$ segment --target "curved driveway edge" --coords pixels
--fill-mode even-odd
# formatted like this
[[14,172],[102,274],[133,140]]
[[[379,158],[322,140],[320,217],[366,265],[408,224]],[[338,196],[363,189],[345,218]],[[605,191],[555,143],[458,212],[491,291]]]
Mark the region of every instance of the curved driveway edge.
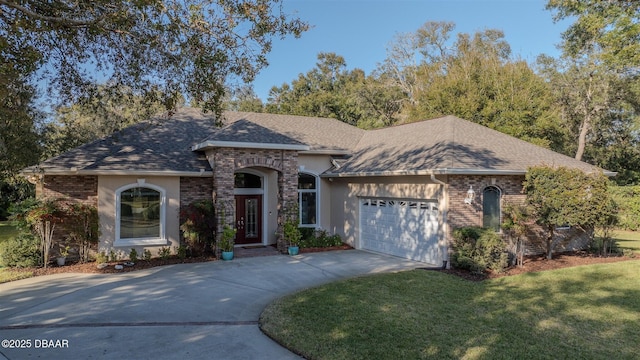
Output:
[[14,347],[0,346],[0,359],[23,359],[36,358],[59,359],[186,359],[297,359],[296,355],[283,348],[263,334],[258,327],[259,314],[273,300],[289,293],[340,279],[369,274],[407,270],[426,265],[403,259],[356,250],[347,250],[287,256],[272,256],[237,259],[229,262],[218,261],[205,263],[172,265],[122,274],[60,274],[27,279],[0,285],[0,340],[9,340]]

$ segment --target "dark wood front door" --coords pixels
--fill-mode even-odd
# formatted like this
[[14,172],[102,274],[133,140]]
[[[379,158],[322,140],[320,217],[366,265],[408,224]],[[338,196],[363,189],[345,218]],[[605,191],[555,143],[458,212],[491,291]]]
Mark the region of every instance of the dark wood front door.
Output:
[[262,238],[261,234],[262,226],[262,195],[235,195],[236,211],[236,228],[237,230],[235,244],[241,244],[262,243]]

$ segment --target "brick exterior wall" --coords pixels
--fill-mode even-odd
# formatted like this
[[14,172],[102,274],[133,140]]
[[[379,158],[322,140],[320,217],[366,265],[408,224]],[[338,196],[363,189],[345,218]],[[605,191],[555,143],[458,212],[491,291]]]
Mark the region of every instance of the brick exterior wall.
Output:
[[[98,202],[98,180],[97,176],[90,176],[74,175],[70,176],[56,175],[45,175],[42,180],[37,183],[36,188],[36,197],[40,199],[62,199],[87,205],[93,206],[97,208]],[[65,242],[69,235],[69,230],[65,228],[64,223],[56,226],[52,240],[53,248],[51,251],[50,258],[58,256],[58,246],[72,245]],[[77,249],[73,248],[68,258],[72,260],[78,260]]]
[[[213,197],[218,214],[218,235],[222,230],[224,224],[235,224],[234,172],[245,168],[256,167],[273,169],[278,171],[278,225],[281,226],[285,209],[297,203],[298,171],[298,151],[286,150],[264,149],[230,148],[219,148],[207,151],[207,158],[214,172],[213,181]],[[286,244],[280,235],[277,242],[278,249],[282,252],[286,252]],[[278,233],[282,234],[279,228]]]
[[[501,203],[502,207],[508,203],[516,203],[525,201],[525,196],[522,192],[522,184],[524,180],[524,176],[449,176],[449,206],[448,221],[450,231],[456,228],[467,226],[483,226],[482,199],[482,194],[484,189],[489,186],[495,186],[501,190]],[[467,192],[472,185],[476,197],[471,205],[463,203]]]
[[39,198],[45,198],[52,199],[63,198],[68,199],[88,205],[97,206],[98,194],[97,196],[98,184],[98,180],[97,176],[85,176],[75,175],[71,176],[55,175],[45,175],[42,182],[36,186],[36,196]]
[[212,177],[180,177],[180,207],[182,208],[194,202],[204,200],[212,200],[213,188],[213,181]]
[[[452,240],[452,232],[457,228],[465,226],[483,226],[482,198],[483,190],[489,186],[495,186],[501,190],[501,207],[502,211],[509,204],[520,204],[524,203],[526,196],[522,193],[524,176],[449,176],[449,194],[448,231],[447,238]],[[588,243],[591,234],[590,230],[571,229],[556,232],[554,240],[556,244],[555,251],[560,252],[584,249]],[[545,239],[546,235],[542,227],[533,224],[527,233],[525,241],[527,254],[538,254],[546,252]],[[475,192],[475,199],[471,205],[463,203],[470,185]],[[509,240],[508,234],[503,233],[505,240]]]

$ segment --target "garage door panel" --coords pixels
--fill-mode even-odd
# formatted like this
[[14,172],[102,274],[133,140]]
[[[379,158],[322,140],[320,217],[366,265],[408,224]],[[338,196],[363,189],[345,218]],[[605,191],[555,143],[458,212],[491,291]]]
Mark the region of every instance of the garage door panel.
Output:
[[365,249],[433,264],[441,264],[443,259],[443,253],[438,240],[438,205],[432,200],[417,201],[362,199],[360,209],[360,225],[361,247]]

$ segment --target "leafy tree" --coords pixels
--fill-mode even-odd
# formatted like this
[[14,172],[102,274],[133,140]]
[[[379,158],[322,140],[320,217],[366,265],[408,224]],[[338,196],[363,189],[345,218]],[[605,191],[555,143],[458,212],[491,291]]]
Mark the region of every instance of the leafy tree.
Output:
[[273,87],[270,91],[268,101],[265,108],[265,112],[334,118],[349,124],[366,128],[390,125],[396,121],[395,116],[399,108],[398,93],[391,89],[385,88],[384,83],[373,77],[366,77],[364,72],[360,69],[348,70],[344,58],[334,53],[319,53],[316,67],[305,74],[301,74],[290,84],[285,83],[279,87]]
[[259,113],[263,111],[264,106],[261,100],[255,93],[251,86],[243,86],[227,93],[231,96],[226,100],[226,109],[232,111],[255,112]]
[[[104,0],[82,2],[23,0],[0,0],[0,43],[8,44],[8,48],[19,48],[23,45],[29,46],[34,56],[43,60],[39,63],[40,74],[48,80],[52,92],[71,102],[85,95],[97,81],[106,78],[112,83],[153,95],[162,94],[161,99],[167,108],[173,108],[182,93],[202,104],[204,109],[220,113],[225,82],[234,79],[250,81],[260,69],[267,65],[266,55],[271,49],[272,37],[292,34],[298,36],[309,27],[307,23],[283,13],[280,0],[150,0],[146,1]],[[0,48],[2,58],[8,58],[5,49]]]
[[45,157],[51,157],[73,148],[108,135],[138,122],[146,120],[162,111],[165,107],[158,101],[154,101],[153,97],[145,99],[143,95],[137,95],[131,89],[116,85],[99,85],[89,94],[80,98],[74,105],[57,107],[53,121],[47,123],[43,129],[45,153]]
[[610,224],[615,220],[615,205],[608,191],[608,179],[601,173],[588,174],[576,169],[571,169],[563,167],[554,168],[545,166],[530,167],[525,177],[524,188],[527,204],[530,208],[530,215],[547,231],[546,244],[547,259],[551,259],[555,245],[554,240],[555,228],[561,226],[575,226],[587,229]]
[[595,52],[597,60],[613,68],[625,71],[637,71],[640,67],[640,2],[627,0],[612,0],[608,1],[596,0],[548,0],[547,9],[554,11],[554,19],[559,20],[567,18],[575,18],[575,22],[563,33],[563,49],[566,55],[573,57],[578,57]]
[[41,151],[36,127],[41,115],[33,105],[35,90],[28,82],[28,76],[34,72],[38,59],[29,57],[31,53],[28,48],[19,49],[12,46],[0,37],[0,52],[3,60],[0,64],[0,180],[5,181],[20,169],[37,162]]
[[[400,86],[408,97],[403,111],[409,122],[448,115],[455,115],[525,140],[557,150],[562,149],[565,139],[565,133],[558,123],[558,115],[549,86],[523,61],[511,60],[510,46],[504,39],[504,34],[497,30],[486,30],[472,34],[459,34],[453,44],[449,40],[454,27],[452,23],[425,23],[408,43],[412,46],[394,51],[381,69]],[[401,84],[405,82],[410,83],[412,88]],[[415,59],[411,65],[409,59]]]
[[305,74],[301,74],[290,84],[283,84],[280,88],[274,87],[270,90],[268,103],[266,108],[268,112],[311,116],[328,117],[337,119],[353,125],[357,124],[359,117],[349,97],[344,92],[346,83],[353,77],[363,76],[361,70],[346,71],[346,63],[343,57],[333,53],[320,53],[315,68]]

